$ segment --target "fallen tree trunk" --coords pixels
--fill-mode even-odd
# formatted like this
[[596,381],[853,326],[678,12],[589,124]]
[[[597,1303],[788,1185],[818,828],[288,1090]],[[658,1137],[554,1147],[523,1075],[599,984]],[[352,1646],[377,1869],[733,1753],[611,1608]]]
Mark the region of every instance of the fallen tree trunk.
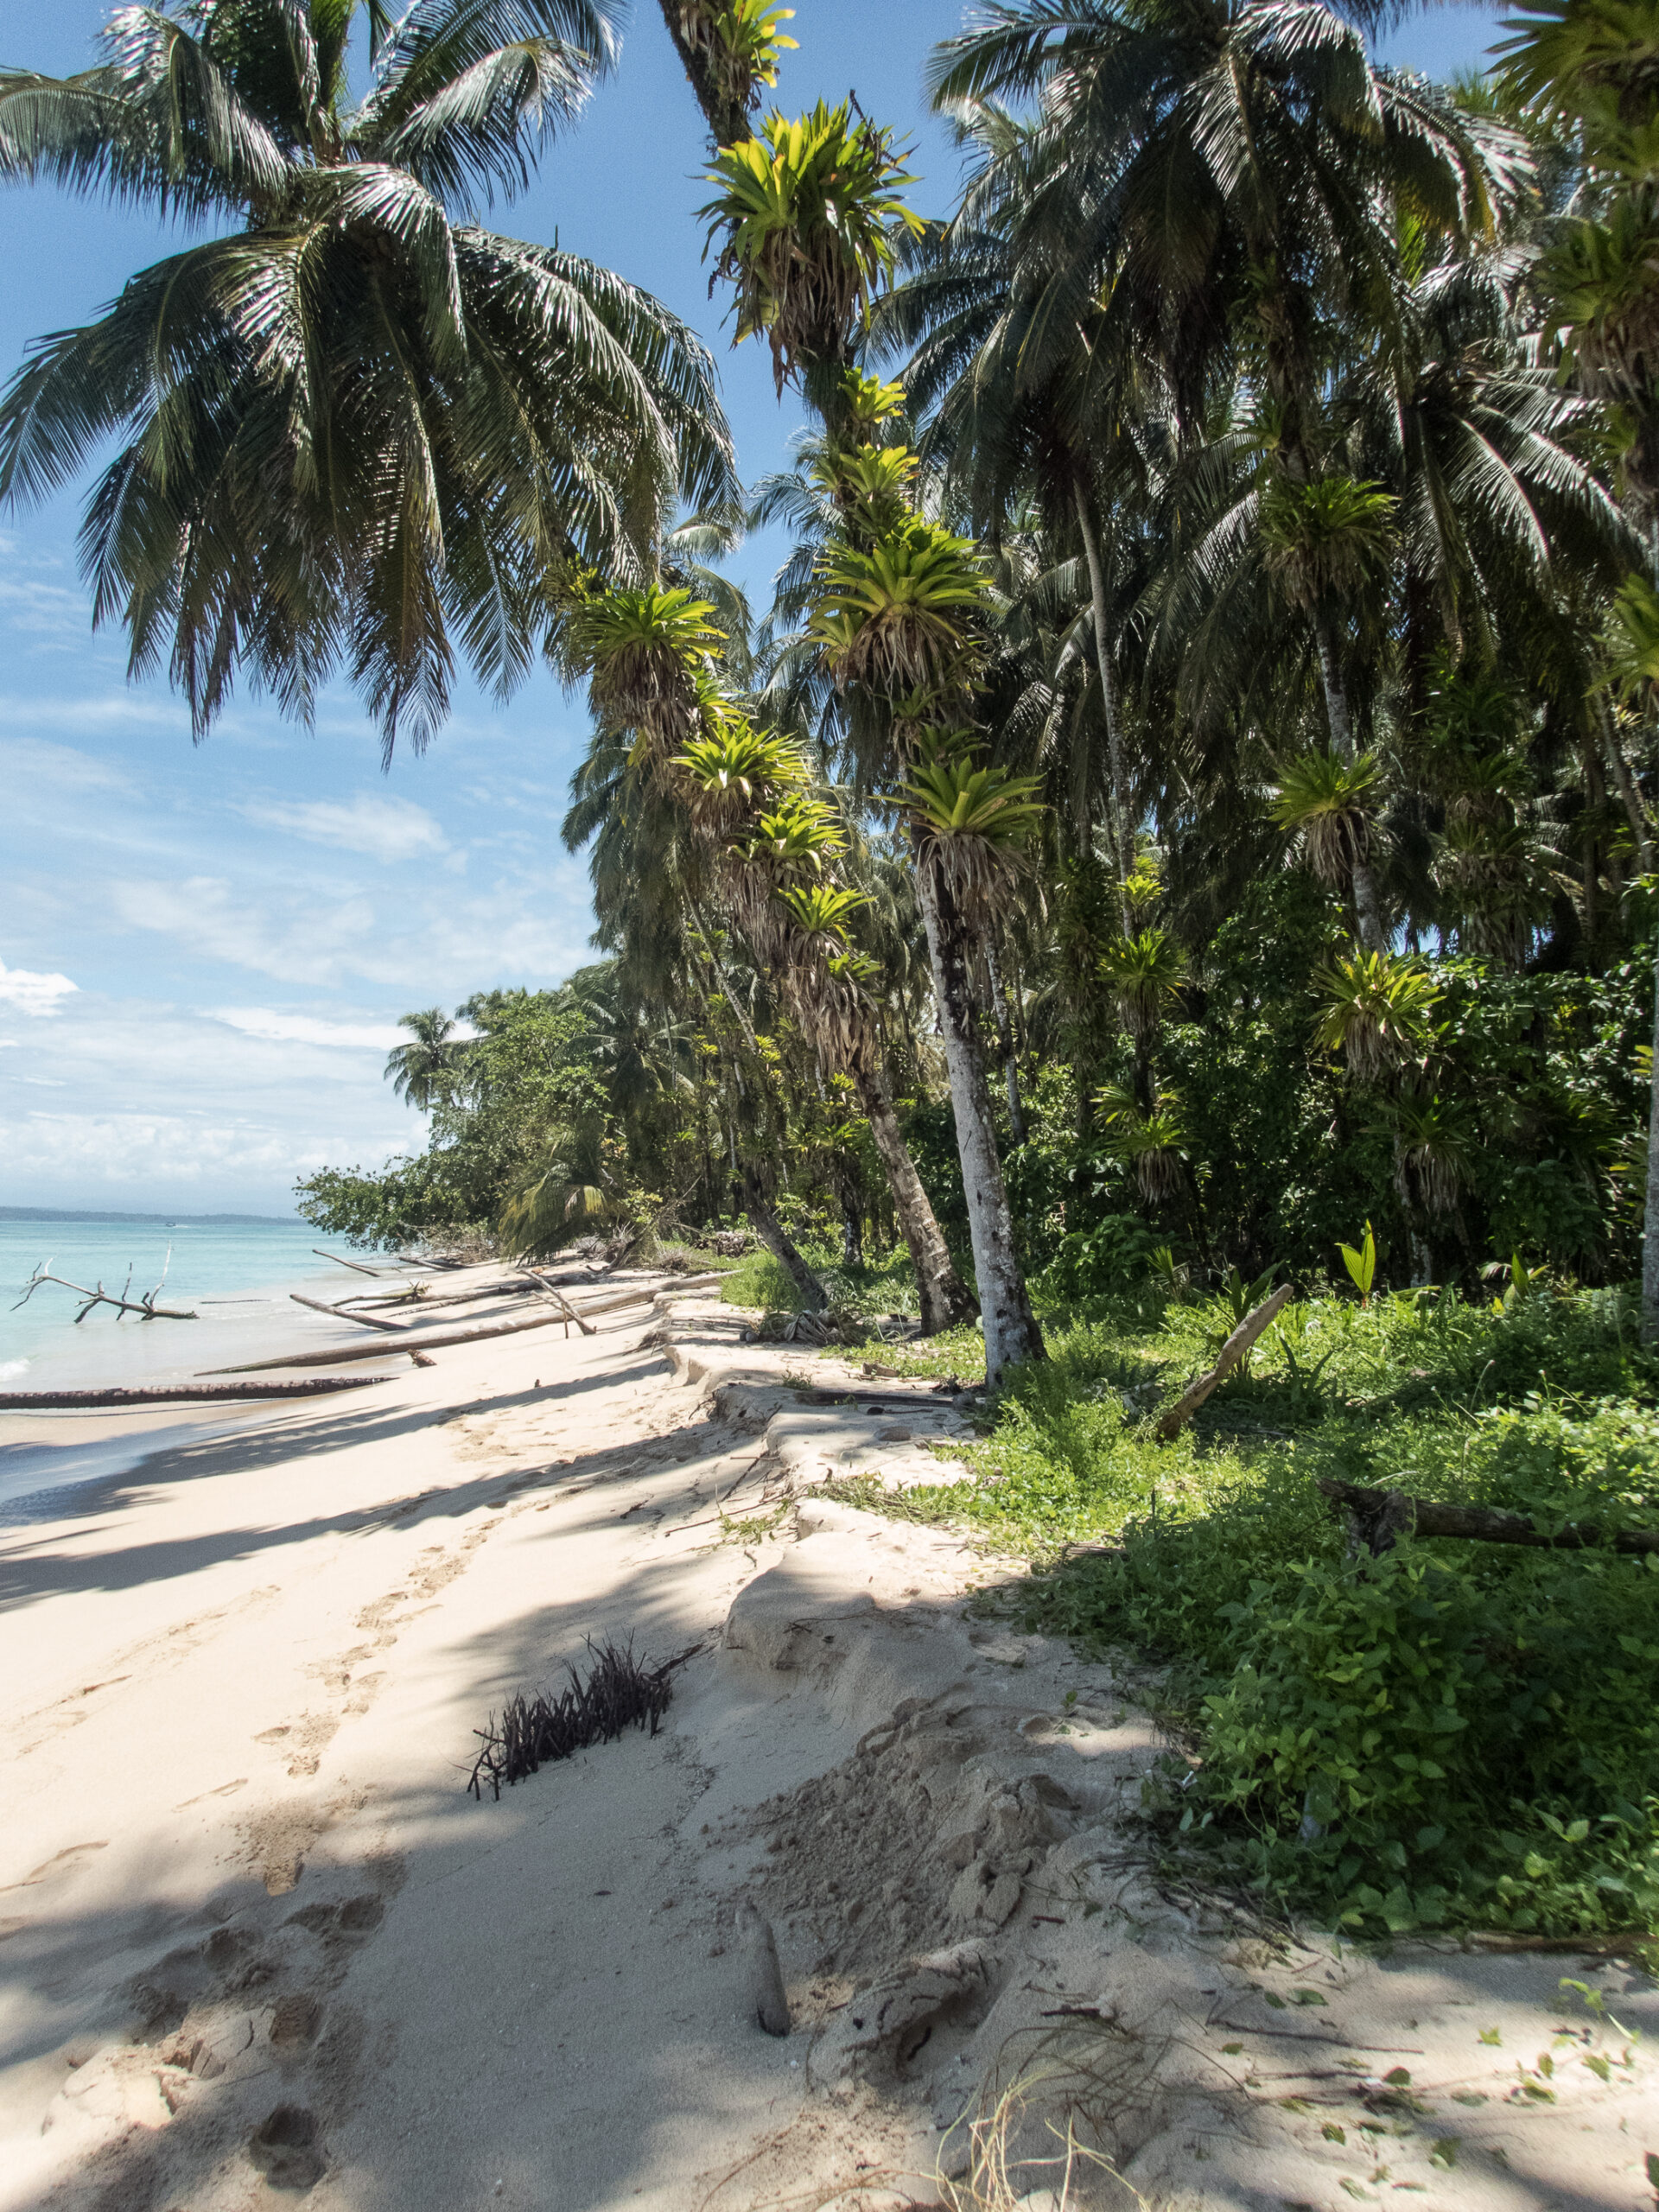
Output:
[[1540,1533],[1528,1516],[1495,1509],[1434,1503],[1413,1497],[1396,1489],[1358,1485],[1322,1477],[1316,1486],[1338,1509],[1351,1515],[1357,1537],[1376,1555],[1390,1549],[1401,1534],[1487,1541],[1536,1548],[1606,1549],[1626,1554],[1659,1554],[1659,1530],[1605,1530],[1594,1523],[1574,1523],[1552,1535]]
[[[565,1317],[556,1310],[467,1330],[444,1332],[420,1336],[403,1331],[396,1347],[378,1344],[306,1351],[292,1355],[202,1372],[213,1375],[238,1375],[279,1369],[327,1365],[391,1357],[408,1352],[413,1356],[439,1349],[486,1341],[556,1324]],[[658,1283],[645,1288],[628,1290],[571,1310],[574,1315],[590,1315],[652,1300],[664,1286]],[[700,1279],[690,1278],[685,1287],[696,1287]]]
[[332,1306],[299,1294],[289,1294],[291,1300],[305,1307],[372,1329],[389,1333],[404,1334],[403,1325],[384,1320],[369,1314],[352,1311],[348,1308]]
[[164,1387],[91,1389],[0,1395],[0,1409],[16,1410],[86,1408],[140,1408],[150,1405],[274,1400],[303,1397],[374,1386],[387,1378],[378,1376],[327,1376],[287,1382]]
[[1217,1389],[1292,1298],[1293,1286],[1283,1285],[1243,1319],[1225,1341],[1212,1369],[1192,1382],[1156,1422],[1154,1434],[1160,1441],[1172,1441],[1192,1414]]

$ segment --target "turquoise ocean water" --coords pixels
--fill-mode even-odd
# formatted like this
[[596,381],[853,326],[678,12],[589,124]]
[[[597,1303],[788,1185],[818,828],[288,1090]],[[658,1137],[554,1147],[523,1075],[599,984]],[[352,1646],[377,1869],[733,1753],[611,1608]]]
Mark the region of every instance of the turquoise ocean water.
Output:
[[[337,1299],[367,1281],[315,1255],[320,1233],[304,1223],[215,1224],[0,1218],[0,1391],[156,1382],[192,1371],[225,1345],[257,1337],[279,1350],[311,1336],[305,1311],[292,1305],[287,1294],[296,1288]],[[167,1271],[161,1304],[195,1309],[195,1321],[118,1319],[105,1307],[75,1323],[79,1300],[57,1284],[45,1284],[15,1311],[33,1268],[44,1262],[74,1282],[119,1291],[131,1271],[132,1297],[152,1287]]]

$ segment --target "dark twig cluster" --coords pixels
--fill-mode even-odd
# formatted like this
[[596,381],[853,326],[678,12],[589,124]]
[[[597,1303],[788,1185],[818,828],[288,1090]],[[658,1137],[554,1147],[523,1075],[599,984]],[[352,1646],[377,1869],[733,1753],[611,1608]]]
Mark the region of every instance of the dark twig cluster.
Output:
[[646,1727],[654,1737],[671,1698],[671,1662],[657,1669],[643,1668],[634,1658],[632,1643],[620,1649],[610,1643],[596,1647],[588,1640],[593,1663],[585,1679],[571,1666],[569,1685],[556,1695],[516,1696],[477,1733],[483,1745],[467,1787],[481,1802],[482,1780],[489,1779],[496,1800],[502,1788],[537,1771],[541,1764],[563,1759],[593,1745],[619,1739],[629,1726]]

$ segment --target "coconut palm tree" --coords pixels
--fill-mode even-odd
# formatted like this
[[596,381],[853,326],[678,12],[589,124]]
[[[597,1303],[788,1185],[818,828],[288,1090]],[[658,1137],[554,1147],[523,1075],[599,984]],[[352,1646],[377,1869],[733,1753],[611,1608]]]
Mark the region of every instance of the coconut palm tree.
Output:
[[467,1041],[458,1033],[455,1023],[442,1008],[435,1007],[400,1017],[398,1027],[410,1032],[410,1041],[391,1049],[385,1070],[385,1078],[393,1084],[394,1094],[421,1112],[425,1111],[453,1091],[464,1069]]
[[[734,498],[732,456],[708,354],[690,330],[650,296],[586,260],[484,229],[470,210],[524,185],[546,139],[573,116],[616,49],[610,0],[417,0],[398,21],[347,0],[203,0],[194,8],[123,8],[111,17],[97,65],[69,79],[0,71],[0,178],[48,180],[209,225],[215,233],[139,272],[99,319],[40,341],[0,402],[0,503],[48,495],[116,440],[86,507],[81,550],[96,621],[124,624],[135,675],[167,664],[203,734],[241,675],[305,721],[330,677],[346,671],[391,747],[402,734],[423,745],[445,715],[457,652],[503,693],[524,675],[563,603],[548,578],[589,564],[624,580],[651,575],[666,510],[677,499],[712,510]],[[372,53],[361,98],[350,90],[350,34],[366,11]]]
[[[1183,444],[1199,434],[1214,390],[1243,362],[1259,390],[1262,437],[1274,454],[1289,575],[1314,633],[1331,747],[1345,761],[1353,752],[1353,717],[1343,664],[1344,593],[1368,531],[1329,462],[1320,410],[1332,320],[1365,326],[1386,351],[1399,325],[1401,202],[1409,201],[1421,223],[1456,234],[1488,229],[1524,171],[1520,141],[1424,85],[1374,67],[1354,22],[1301,0],[1015,0],[938,51],[932,75],[936,104],[956,109],[1001,95],[1041,95],[1034,159],[1067,219],[1047,226],[1039,324],[1054,322],[1094,296],[1109,300],[1107,359],[1141,353],[1160,362]],[[1363,861],[1356,880],[1363,942],[1380,946],[1386,931]]]

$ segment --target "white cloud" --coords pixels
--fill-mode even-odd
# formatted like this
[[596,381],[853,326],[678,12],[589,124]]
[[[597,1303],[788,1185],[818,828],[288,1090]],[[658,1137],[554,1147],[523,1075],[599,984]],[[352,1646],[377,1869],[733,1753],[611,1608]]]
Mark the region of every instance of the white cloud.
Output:
[[281,982],[327,989],[350,980],[372,984],[377,998],[394,990],[410,1005],[430,1005],[507,982],[552,986],[594,957],[586,940],[591,920],[585,878],[576,862],[550,857],[535,884],[499,880],[483,894],[464,899],[450,890],[442,900],[391,902],[384,921],[370,898],[351,888],[331,898],[323,886],[286,888],[263,903],[244,900],[224,877],[117,881],[109,892],[116,917],[129,927],[162,933],[195,957],[242,968]]
[[0,1122],[0,1145],[6,1159],[10,1192],[104,1191],[112,1186],[134,1193],[152,1192],[159,1206],[176,1204],[186,1193],[213,1194],[229,1189],[275,1197],[288,1191],[295,1177],[359,1157],[375,1163],[410,1143],[408,1129],[299,1131],[264,1123],[162,1114],[55,1114],[41,1111]]
[[7,1004],[27,1014],[42,1016],[57,1013],[60,1001],[79,988],[66,975],[9,968],[0,960],[0,1003]]
[[[131,791],[131,779],[112,762],[99,760],[82,751],[42,739],[19,736],[0,744],[0,757],[4,759],[13,796],[23,794],[39,797],[49,793],[55,800],[66,793],[102,789]],[[15,726],[20,718],[14,705],[0,702],[0,715]]]
[[238,810],[250,820],[288,831],[308,842],[344,849],[389,863],[447,850],[448,845],[435,819],[422,807],[404,798],[360,792],[348,801],[267,802],[249,804]]
[[212,1010],[211,1018],[229,1026],[251,1037],[265,1041],[386,1050],[408,1040],[404,1032],[392,1025],[349,1024],[257,1008],[226,1007]]

